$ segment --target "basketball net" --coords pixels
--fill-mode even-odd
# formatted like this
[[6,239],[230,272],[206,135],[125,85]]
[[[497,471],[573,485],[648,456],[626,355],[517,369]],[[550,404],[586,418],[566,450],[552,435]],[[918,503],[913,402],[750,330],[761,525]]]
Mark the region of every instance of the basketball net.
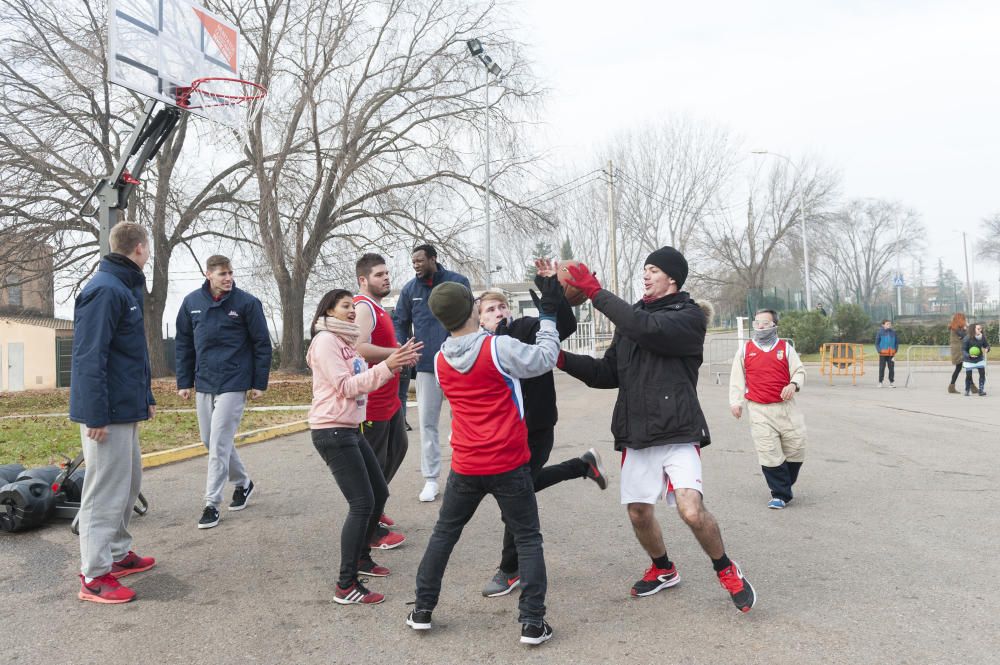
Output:
[[242,148],[248,146],[250,129],[261,109],[268,90],[262,85],[242,79],[217,77],[207,77],[194,80],[189,87],[177,87],[176,96],[178,107],[194,112],[210,120],[233,130],[239,137]]

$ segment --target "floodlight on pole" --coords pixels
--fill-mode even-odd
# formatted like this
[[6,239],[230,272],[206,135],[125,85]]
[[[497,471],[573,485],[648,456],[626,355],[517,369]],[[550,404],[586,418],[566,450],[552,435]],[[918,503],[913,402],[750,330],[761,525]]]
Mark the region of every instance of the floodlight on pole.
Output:
[[485,209],[486,231],[486,288],[492,288],[492,256],[491,233],[490,202],[491,185],[490,180],[490,146],[489,113],[490,106],[489,95],[490,76],[500,78],[503,70],[485,51],[480,40],[475,38],[466,41],[470,54],[482,62],[486,70],[484,119],[485,141],[484,145],[485,159]]
[[[806,306],[807,311],[812,311],[811,286],[809,258],[807,235],[807,228],[805,218],[804,193],[804,184],[799,189],[799,209],[803,246]],[[795,169],[801,180],[803,176],[801,169],[788,157],[784,155],[766,150],[752,150],[751,153],[755,155],[769,155],[784,160]]]

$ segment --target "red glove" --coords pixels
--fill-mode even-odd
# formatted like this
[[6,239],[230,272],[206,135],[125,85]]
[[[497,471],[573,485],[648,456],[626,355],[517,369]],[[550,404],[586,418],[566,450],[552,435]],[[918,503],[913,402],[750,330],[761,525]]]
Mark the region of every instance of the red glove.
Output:
[[586,265],[582,263],[573,265],[569,265],[566,269],[570,276],[566,279],[566,283],[579,289],[586,295],[588,299],[592,299],[594,296],[602,287],[596,277]]
[[556,367],[560,369],[564,368],[565,360],[565,352],[560,349],[557,359]]

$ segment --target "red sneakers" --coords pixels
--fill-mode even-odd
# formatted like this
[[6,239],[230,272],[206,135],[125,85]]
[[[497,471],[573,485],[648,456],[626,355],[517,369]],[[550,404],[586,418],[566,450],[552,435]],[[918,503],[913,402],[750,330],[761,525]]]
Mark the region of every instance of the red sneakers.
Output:
[[395,522],[385,514],[382,514],[379,519],[380,524],[385,527],[390,527],[395,526]]
[[364,575],[375,577],[385,577],[389,576],[391,571],[386,567],[378,564],[369,558],[363,558],[359,561],[358,568],[358,573]]
[[756,594],[750,583],[743,574],[737,562],[732,562],[729,566],[718,573],[718,577],[722,586],[729,592],[734,603],[741,612],[749,612],[756,602]]
[[384,598],[383,594],[372,592],[367,589],[359,582],[356,579],[348,588],[343,589],[337,584],[334,599],[339,604],[377,604],[383,602]]
[[386,550],[392,549],[402,544],[406,539],[404,535],[396,532],[388,532],[371,543],[369,547]]
[[94,602],[108,604],[119,604],[132,601],[135,597],[135,592],[129,588],[121,585],[115,577],[109,573],[94,579],[90,584],[86,583],[83,575],[79,575],[81,582],[81,588],[78,594],[78,599]]
[[680,578],[675,566],[673,563],[669,569],[658,568],[655,564],[649,567],[642,578],[634,584],[631,590],[632,597],[643,597],[655,594],[661,590],[674,586],[680,582]]
[[155,564],[155,559],[152,557],[143,557],[136,555],[133,551],[129,551],[124,558],[117,562],[113,562],[110,575],[117,578],[145,571],[151,569]]

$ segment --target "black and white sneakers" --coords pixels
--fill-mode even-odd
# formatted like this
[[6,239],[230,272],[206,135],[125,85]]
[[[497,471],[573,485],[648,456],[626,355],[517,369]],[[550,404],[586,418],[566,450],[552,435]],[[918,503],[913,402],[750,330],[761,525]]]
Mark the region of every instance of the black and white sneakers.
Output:
[[419,610],[415,609],[410,611],[407,617],[406,622],[408,626],[415,630],[430,630],[432,627],[430,610]]
[[543,621],[540,626],[529,624],[522,624],[520,642],[524,644],[535,645],[539,645],[552,638],[553,634],[553,630],[547,622]]
[[220,522],[220,515],[218,509],[213,506],[209,505],[204,508],[203,513],[198,523],[198,529],[206,529],[214,527]]
[[245,508],[249,499],[253,493],[254,489],[254,482],[251,480],[246,488],[237,486],[234,492],[232,501],[229,506],[229,511],[238,511]]

